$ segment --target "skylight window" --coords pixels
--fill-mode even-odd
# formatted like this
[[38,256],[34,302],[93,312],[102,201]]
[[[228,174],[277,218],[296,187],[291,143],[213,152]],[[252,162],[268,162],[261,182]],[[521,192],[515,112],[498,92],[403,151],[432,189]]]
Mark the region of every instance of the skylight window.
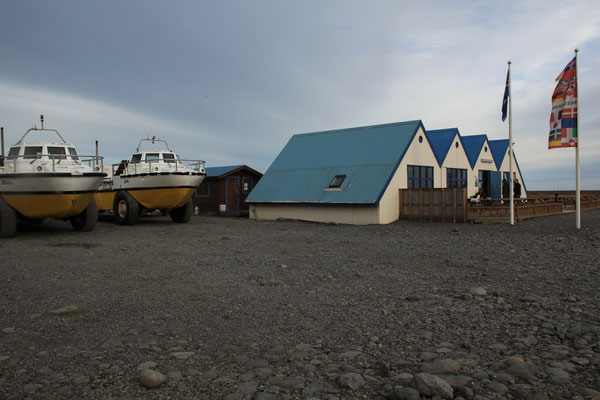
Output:
[[346,175],[336,175],[331,182],[329,186],[329,188],[340,188],[342,184],[346,177]]

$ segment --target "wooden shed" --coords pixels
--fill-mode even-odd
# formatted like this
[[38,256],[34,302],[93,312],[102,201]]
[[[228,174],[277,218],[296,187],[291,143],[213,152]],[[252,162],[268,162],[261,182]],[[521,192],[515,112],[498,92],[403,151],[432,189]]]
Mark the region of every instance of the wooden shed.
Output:
[[236,165],[232,166],[212,167],[206,168],[206,177],[202,183],[197,189],[193,197],[194,206],[198,208],[198,213],[203,214],[242,215],[248,214],[249,207],[245,200],[262,176],[261,173],[245,165]]

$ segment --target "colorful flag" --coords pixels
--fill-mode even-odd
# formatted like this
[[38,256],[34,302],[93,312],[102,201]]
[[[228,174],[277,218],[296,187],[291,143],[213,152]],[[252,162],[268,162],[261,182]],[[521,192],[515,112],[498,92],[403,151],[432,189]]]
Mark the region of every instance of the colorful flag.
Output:
[[561,147],[577,147],[577,140],[578,136],[577,127],[577,85],[576,58],[574,58],[565,68],[556,79],[557,85],[552,96],[552,110],[550,118],[550,128],[548,145],[549,149]]
[[509,91],[510,83],[510,69],[507,73],[507,77],[506,81],[505,90],[503,98],[502,109],[501,108],[502,114],[502,121],[506,120],[508,104]]

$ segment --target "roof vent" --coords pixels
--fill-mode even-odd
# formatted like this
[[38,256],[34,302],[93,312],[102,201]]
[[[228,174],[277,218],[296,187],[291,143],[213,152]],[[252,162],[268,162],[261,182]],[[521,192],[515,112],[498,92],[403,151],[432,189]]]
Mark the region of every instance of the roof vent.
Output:
[[342,184],[346,177],[346,175],[336,175],[331,182],[329,186],[329,188],[340,188]]

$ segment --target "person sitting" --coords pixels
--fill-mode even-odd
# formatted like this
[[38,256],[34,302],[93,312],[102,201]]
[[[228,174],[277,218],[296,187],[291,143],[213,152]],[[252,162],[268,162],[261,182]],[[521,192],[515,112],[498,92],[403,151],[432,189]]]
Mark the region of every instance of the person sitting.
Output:
[[474,194],[470,199],[470,203],[473,204],[481,204],[481,200],[483,199],[484,195],[483,188],[479,188],[477,193]]

